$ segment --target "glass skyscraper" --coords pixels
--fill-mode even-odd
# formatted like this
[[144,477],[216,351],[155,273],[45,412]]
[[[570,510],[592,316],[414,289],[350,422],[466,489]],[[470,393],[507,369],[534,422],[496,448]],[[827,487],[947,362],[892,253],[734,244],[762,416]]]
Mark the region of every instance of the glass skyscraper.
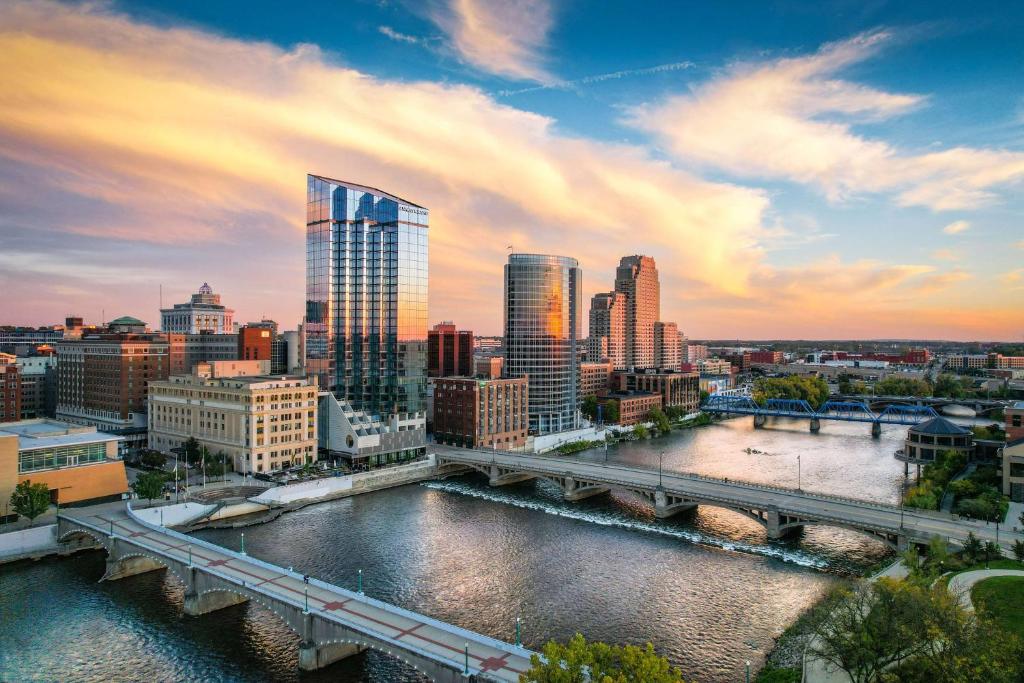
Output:
[[530,430],[540,434],[570,430],[579,427],[578,383],[579,363],[577,352],[580,334],[580,302],[582,273],[575,258],[532,254],[511,254],[505,268],[505,295],[504,304],[506,358],[505,367],[509,377],[528,376],[528,409]]
[[423,413],[426,409],[426,361],[428,262],[427,235],[429,210],[381,190],[314,175],[307,175],[307,238],[306,369],[318,378],[320,389],[329,391],[356,409],[384,416],[403,413]]

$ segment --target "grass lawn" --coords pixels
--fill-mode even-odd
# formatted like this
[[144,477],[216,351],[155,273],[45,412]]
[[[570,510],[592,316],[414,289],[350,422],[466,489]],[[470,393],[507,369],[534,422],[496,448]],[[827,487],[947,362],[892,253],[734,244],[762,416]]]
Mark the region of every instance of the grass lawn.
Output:
[[972,599],[976,607],[995,621],[1001,628],[1018,636],[1024,638],[1024,577],[996,577],[985,580],[975,585],[972,591]]

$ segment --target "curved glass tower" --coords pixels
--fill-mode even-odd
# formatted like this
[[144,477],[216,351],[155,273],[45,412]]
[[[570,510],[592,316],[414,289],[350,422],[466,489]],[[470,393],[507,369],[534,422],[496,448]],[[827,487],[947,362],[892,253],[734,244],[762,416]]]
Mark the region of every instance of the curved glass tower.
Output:
[[307,179],[307,285],[305,335],[306,369],[318,377],[320,388],[351,404],[356,409],[379,415],[420,413],[426,410],[426,367],[428,259],[427,246],[428,210],[381,190],[310,174]]
[[531,431],[541,434],[576,429],[579,425],[578,386],[579,365],[577,351],[580,333],[579,311],[582,273],[575,258],[534,254],[511,254],[505,268],[504,324],[506,355],[505,366],[508,377],[528,376],[529,422]]

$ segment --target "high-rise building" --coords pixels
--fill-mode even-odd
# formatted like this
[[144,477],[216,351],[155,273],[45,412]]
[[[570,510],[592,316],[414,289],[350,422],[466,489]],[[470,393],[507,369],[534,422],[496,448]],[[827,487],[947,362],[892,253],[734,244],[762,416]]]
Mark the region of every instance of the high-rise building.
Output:
[[456,326],[451,321],[445,321],[434,326],[428,333],[428,377],[472,376],[474,370],[473,365],[473,332],[466,330],[457,330]]
[[635,255],[622,257],[616,272],[615,291],[626,295],[625,337],[625,366],[631,368],[649,368],[655,366],[654,325],[660,318],[660,288],[657,269],[653,258],[648,256]]
[[427,247],[428,209],[374,188],[309,174],[307,178],[307,298],[305,332],[306,370],[317,377],[321,389],[330,391],[357,411],[379,414],[426,412],[426,366],[428,254]]
[[188,303],[174,304],[172,308],[161,309],[161,331],[191,334],[205,333],[220,334],[234,332],[232,319],[234,311],[221,304],[220,294],[215,294],[210,286],[204,282],[197,292],[191,295],[191,299]]
[[57,378],[56,373],[56,366],[57,358],[53,355],[41,356],[17,357],[16,362],[19,368],[20,382],[21,419],[34,419],[55,416]]
[[582,272],[575,258],[534,254],[511,254],[505,268],[504,298],[505,372],[510,377],[528,376],[529,386],[529,422],[531,431],[541,434],[576,429],[579,424],[579,406],[578,391],[579,373],[577,349],[580,331],[580,304]]
[[654,326],[654,339],[655,357],[654,368],[672,370],[679,370],[681,361],[679,353],[680,349],[678,328],[675,323],[658,321]]
[[627,308],[626,295],[620,292],[597,293],[592,297],[589,315],[589,335],[587,345],[588,361],[596,363],[609,361],[614,369],[624,368],[626,363],[625,342],[626,308]]

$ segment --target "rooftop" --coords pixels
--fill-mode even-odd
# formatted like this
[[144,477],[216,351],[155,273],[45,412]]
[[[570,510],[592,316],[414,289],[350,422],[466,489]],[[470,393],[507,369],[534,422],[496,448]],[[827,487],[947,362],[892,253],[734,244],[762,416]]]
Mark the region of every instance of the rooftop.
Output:
[[95,427],[81,426],[50,419],[32,419],[0,424],[0,436],[7,435],[17,436],[19,440],[19,450],[27,450],[60,446],[105,442],[122,438],[108,433],[98,432]]
[[936,417],[910,428],[910,430],[916,433],[936,435],[967,435],[972,433],[970,429],[956,424],[945,418],[941,417]]
[[343,186],[354,190],[368,192],[404,204],[417,208],[425,209],[426,207],[416,204],[410,201],[379,189],[372,187],[319,175],[315,174],[309,174],[313,177],[324,181],[330,183]]
[[136,318],[129,316],[123,316],[109,322],[108,325],[117,325],[140,326],[145,326],[146,323]]

